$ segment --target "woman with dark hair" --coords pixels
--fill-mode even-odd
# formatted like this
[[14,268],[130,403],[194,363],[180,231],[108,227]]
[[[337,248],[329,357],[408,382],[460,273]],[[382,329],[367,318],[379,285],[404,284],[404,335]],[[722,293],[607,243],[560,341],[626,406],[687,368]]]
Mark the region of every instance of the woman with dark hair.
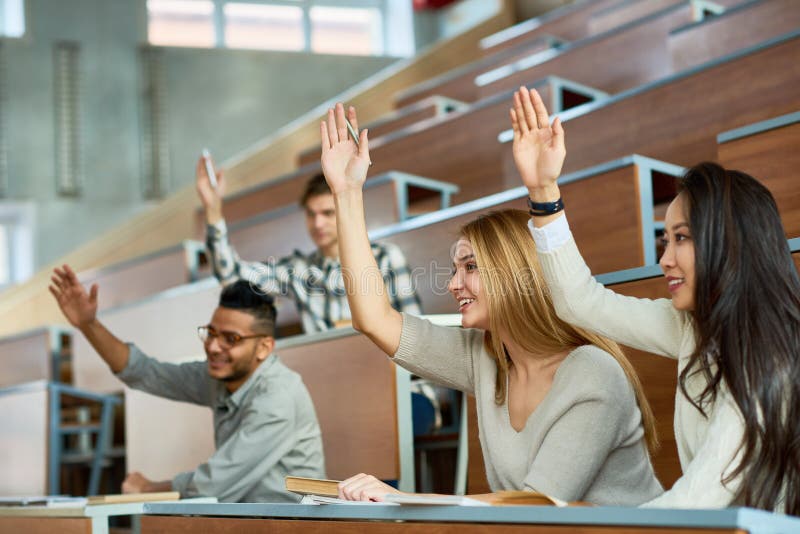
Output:
[[666,211],[664,253],[660,260],[672,299],[650,300],[621,296],[595,282],[570,233],[556,180],[565,156],[564,132],[558,119],[552,123],[538,93],[522,88],[515,93],[512,114],[515,162],[530,195],[531,229],[558,316],[565,320],[633,347],[677,359],[679,376],[674,426],[683,475],[666,493],[643,506],[702,508],[742,505],[800,515],[800,364],[800,279],[793,263],[774,199],[765,187],[745,173],[726,170],[713,163],[702,163],[688,170],[680,185],[680,192]]

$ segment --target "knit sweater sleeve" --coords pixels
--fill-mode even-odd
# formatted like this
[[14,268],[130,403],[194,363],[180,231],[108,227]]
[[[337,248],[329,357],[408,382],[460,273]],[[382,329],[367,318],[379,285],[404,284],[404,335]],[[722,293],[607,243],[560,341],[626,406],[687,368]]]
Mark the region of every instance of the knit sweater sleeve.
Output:
[[400,344],[393,358],[394,362],[415,374],[439,384],[473,394],[475,389],[474,366],[473,358],[480,356],[483,337],[483,332],[479,330],[439,326],[413,315],[402,313],[403,321]]
[[620,295],[606,288],[595,280],[577,248],[574,239],[570,238],[565,244],[549,252],[538,251],[539,258],[558,316],[568,322],[635,348],[677,359],[693,330],[686,314],[675,309],[668,299],[651,300]]
[[740,462],[744,450],[740,448],[744,432],[744,421],[731,395],[724,389],[719,392],[704,440],[688,465],[684,467],[683,474],[670,489],[660,496],[642,505],[644,507],[671,508],[720,508],[732,505],[741,484],[741,475],[725,483],[725,479]]

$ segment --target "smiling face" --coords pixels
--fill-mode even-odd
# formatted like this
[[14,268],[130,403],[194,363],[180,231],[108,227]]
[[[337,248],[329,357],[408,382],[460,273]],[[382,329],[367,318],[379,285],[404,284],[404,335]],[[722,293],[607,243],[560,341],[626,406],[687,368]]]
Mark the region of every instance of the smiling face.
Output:
[[[257,369],[258,365],[271,354],[275,339],[269,336],[250,337],[261,333],[252,329],[255,317],[245,312],[220,306],[216,309],[208,326],[210,334],[204,344],[207,360],[208,373],[212,378],[225,382],[230,391],[235,391]],[[238,337],[249,337],[236,342],[231,341]]]
[[676,309],[684,311],[693,311],[695,307],[695,249],[691,234],[683,195],[678,195],[669,206],[666,212],[664,242],[665,250],[659,262],[662,270],[667,280],[669,290],[672,296],[672,304]]
[[334,199],[332,194],[322,194],[309,197],[306,201],[304,206],[306,223],[308,232],[312,240],[324,255],[329,256],[335,256],[336,248],[338,244],[338,236],[336,222],[336,217]]
[[466,328],[476,328],[488,330],[489,324],[488,304],[482,296],[481,283],[474,251],[469,241],[464,238],[460,238],[454,247],[453,262],[453,275],[449,283],[448,289],[455,298],[462,316],[462,326]]

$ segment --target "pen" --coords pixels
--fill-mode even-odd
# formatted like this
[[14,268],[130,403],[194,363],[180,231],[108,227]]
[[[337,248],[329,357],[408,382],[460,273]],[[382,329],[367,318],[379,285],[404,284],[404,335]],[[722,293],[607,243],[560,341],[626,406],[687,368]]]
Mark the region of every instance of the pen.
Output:
[[202,156],[204,160],[206,171],[211,185],[214,190],[218,186],[215,172],[213,166],[211,162],[211,158],[210,153],[208,149],[204,148],[202,151]]
[[[345,122],[349,132],[353,139],[356,145],[356,146],[360,148],[359,137],[358,133],[355,130],[347,118],[345,116]],[[370,161],[368,166],[372,166],[372,162]]]

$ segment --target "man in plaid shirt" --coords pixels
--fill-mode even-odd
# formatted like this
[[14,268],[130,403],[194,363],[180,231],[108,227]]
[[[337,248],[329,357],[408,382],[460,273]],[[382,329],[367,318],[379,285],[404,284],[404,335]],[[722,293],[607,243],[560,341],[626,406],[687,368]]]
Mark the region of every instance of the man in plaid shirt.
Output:
[[[333,196],[322,174],[310,178],[299,204],[305,209],[308,233],[318,249],[307,255],[298,251],[275,262],[251,262],[241,260],[228,242],[226,225],[222,213],[223,177],[219,172],[217,189],[213,188],[209,181],[203,158],[198,161],[196,172],[198,193],[205,210],[207,225],[207,245],[216,278],[224,285],[242,279],[249,280],[252,286],[267,294],[292,298],[297,306],[305,333],[314,333],[334,328],[337,324],[351,319],[339,258],[335,208]],[[392,305],[396,310],[417,315],[421,313],[420,303],[413,287],[409,268],[402,252],[394,245],[372,243],[372,250],[388,291]]]

